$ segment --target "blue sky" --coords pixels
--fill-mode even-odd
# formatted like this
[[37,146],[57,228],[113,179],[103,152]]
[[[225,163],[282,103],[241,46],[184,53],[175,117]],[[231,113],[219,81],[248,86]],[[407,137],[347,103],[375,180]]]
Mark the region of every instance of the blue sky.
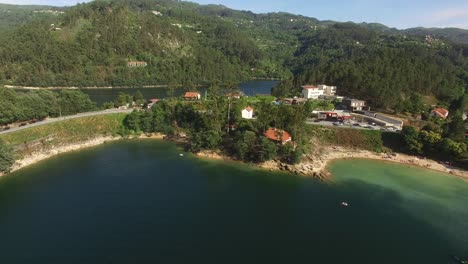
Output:
[[[235,9],[248,10],[258,13],[283,11],[317,18],[321,20],[353,21],[356,22],[378,22],[392,27],[405,28],[421,26],[428,27],[456,27],[468,29],[468,0],[284,0],[280,1],[262,0],[193,0],[202,4],[221,4]],[[63,6],[64,5],[71,5],[84,1],[70,0],[0,0],[0,3],[27,4],[43,4]]]

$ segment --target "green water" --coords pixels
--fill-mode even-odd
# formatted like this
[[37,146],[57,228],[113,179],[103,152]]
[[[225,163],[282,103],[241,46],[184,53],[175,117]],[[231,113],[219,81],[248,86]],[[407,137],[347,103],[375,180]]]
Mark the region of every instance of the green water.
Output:
[[[116,142],[79,152],[64,154],[19,171],[0,179],[0,263],[267,263],[451,263],[450,253],[468,257],[468,181],[424,170],[383,163],[358,160],[335,162],[331,168],[334,178],[332,182],[326,183],[287,174],[266,172],[235,163],[203,161],[188,154],[179,157],[181,150],[167,142],[147,140]],[[339,206],[342,201],[349,201],[350,207]]]

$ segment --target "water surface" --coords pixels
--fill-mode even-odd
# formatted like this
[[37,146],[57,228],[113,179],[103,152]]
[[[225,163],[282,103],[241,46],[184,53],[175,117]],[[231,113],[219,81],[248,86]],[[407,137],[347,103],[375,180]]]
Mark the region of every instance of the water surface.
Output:
[[[16,172],[0,179],[0,263],[451,263],[449,254],[468,255],[467,244],[468,182],[429,171],[376,162],[355,160],[335,162],[331,168],[336,177],[331,183],[323,183],[312,179],[254,169],[240,164],[200,160],[188,154],[179,157],[180,150],[171,143],[149,140],[115,142],[80,152],[64,154]],[[340,207],[340,201],[349,201],[350,207]]]
[[[161,87],[157,88],[124,88],[102,89],[83,89],[82,91],[90,96],[91,99],[96,102],[100,105],[105,102],[114,101],[120,92],[127,93],[132,95],[138,90],[143,93],[144,98],[148,99],[153,98],[165,98],[171,96],[182,96],[187,89],[183,87],[176,88],[171,91],[166,87]],[[239,90],[243,92],[248,96],[254,96],[258,94],[271,94],[271,88],[278,83],[278,81],[270,80],[253,80],[245,82],[239,84]],[[198,88],[198,89],[204,97],[206,88],[205,87]]]

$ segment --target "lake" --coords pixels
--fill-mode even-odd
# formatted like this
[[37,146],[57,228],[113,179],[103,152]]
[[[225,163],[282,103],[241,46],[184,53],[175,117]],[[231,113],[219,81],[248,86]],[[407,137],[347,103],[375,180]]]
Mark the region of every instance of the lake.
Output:
[[[127,93],[132,95],[138,90],[143,93],[144,98],[148,99],[153,98],[163,98],[167,97],[172,94],[167,87],[161,87],[159,88],[124,88],[102,89],[83,89],[82,91],[90,96],[91,99],[96,102],[100,105],[105,102],[107,102],[115,100],[119,92]],[[239,90],[243,92],[248,96],[254,96],[258,94],[271,94],[271,88],[276,85],[279,81],[271,80],[253,80],[245,82],[239,84]],[[182,96],[187,88],[179,87],[173,90],[173,96]],[[206,88],[202,87],[198,89],[204,96]]]
[[[322,182],[309,178],[260,170],[240,163],[202,160],[187,153],[180,157],[181,149],[169,142],[153,140],[134,140],[113,142],[78,152],[63,154],[0,178],[0,263],[201,263],[451,263],[450,254],[468,257],[468,181],[432,171],[375,161],[359,160],[346,160],[334,162],[330,169],[334,176],[329,182]],[[349,202],[349,207],[340,206],[341,201]]]

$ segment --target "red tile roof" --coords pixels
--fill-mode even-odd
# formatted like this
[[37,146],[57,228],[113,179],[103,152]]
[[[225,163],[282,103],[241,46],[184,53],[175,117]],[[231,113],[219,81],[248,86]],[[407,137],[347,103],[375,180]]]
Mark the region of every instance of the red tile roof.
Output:
[[156,103],[160,100],[158,99],[154,99],[156,98],[152,99],[147,100],[151,103]]
[[253,111],[253,108],[250,106],[247,107],[243,110],[246,110],[250,112]]
[[283,130],[274,128],[269,128],[266,132],[265,130],[264,136],[271,140],[278,141],[282,142],[283,144],[291,140],[291,135],[287,132]]
[[301,87],[304,89],[318,89],[318,86],[310,85],[305,85]]
[[200,93],[196,92],[186,92],[184,96],[184,98],[198,98],[200,95]]
[[441,117],[442,118],[446,118],[448,115],[449,111],[443,108],[436,108],[432,110],[432,113],[434,113]]

